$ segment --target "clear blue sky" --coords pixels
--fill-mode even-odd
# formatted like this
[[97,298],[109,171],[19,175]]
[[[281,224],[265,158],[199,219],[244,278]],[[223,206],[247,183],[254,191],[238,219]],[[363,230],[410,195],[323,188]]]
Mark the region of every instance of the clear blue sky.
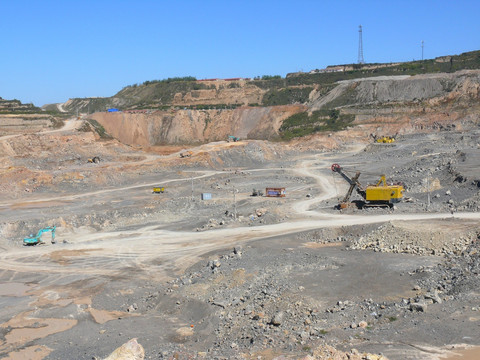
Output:
[[480,1],[423,0],[409,1],[348,1],[218,0],[155,1],[151,0],[122,1],[98,0],[69,1],[29,0],[0,0],[0,96],[6,99],[14,98],[40,106],[46,103],[63,102],[73,97],[112,96],[124,86],[145,81],[180,76],[193,76],[199,78],[253,77],[259,75],[283,75],[300,70],[307,71],[335,64],[356,63],[358,58],[358,25],[363,25],[363,49],[366,62],[408,61],[421,58],[421,41],[425,40],[424,57],[431,58],[480,49]]

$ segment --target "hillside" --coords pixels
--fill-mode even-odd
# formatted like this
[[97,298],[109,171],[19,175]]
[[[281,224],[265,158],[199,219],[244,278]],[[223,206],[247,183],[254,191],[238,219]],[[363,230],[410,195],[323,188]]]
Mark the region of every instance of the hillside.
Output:
[[23,132],[28,133],[37,132],[45,128],[57,128],[63,125],[63,116],[57,112],[45,111],[40,108],[36,107],[32,104],[24,104],[20,101],[15,99],[11,100],[7,100],[0,97],[0,135],[7,135],[13,133]]
[[[105,359],[124,343],[135,345],[141,359],[361,359],[394,360],[447,358],[459,344],[479,346],[480,221],[480,69],[463,69],[452,72],[367,76],[332,80],[334,76],[351,76],[346,73],[319,73],[310,75],[331,77],[329,81],[284,85],[305,75],[247,80],[240,79],[199,81],[188,79],[166,80],[124,88],[116,98],[91,100],[118,108],[70,116],[73,106],[93,107],[88,98],[36,109],[12,99],[8,113],[0,115],[0,301],[0,359]],[[394,143],[374,143],[369,135],[398,135]],[[50,129],[61,116],[69,117],[60,129]],[[394,199],[391,192],[402,183],[403,197]],[[227,135],[239,136],[241,141],[227,142]],[[276,197],[274,188],[282,188],[284,196]],[[38,246],[23,246],[34,241]]]
[[[197,80],[191,77],[151,81],[126,87],[111,98],[71,99],[61,106],[67,111],[91,114],[97,112],[90,117],[104,126],[107,132],[127,143],[142,145],[175,144],[193,144],[224,139],[229,135],[252,139],[289,139],[318,132],[337,131],[356,124],[379,122],[405,122],[405,116],[421,118],[426,121],[458,121],[477,107],[480,63],[480,50],[455,56],[447,56],[429,60],[405,63],[385,64],[343,65],[310,72],[289,74],[284,78],[273,76],[251,79],[217,79]],[[402,125],[394,128],[404,132],[410,130]],[[110,108],[121,110],[114,113],[104,112]],[[410,124],[411,130],[417,126]],[[122,128],[117,126],[121,120]]]
[[309,93],[314,89],[325,92],[332,89],[335,83],[339,81],[370,77],[398,75],[413,75],[435,73],[450,73],[462,70],[480,69],[480,51],[475,51],[452,56],[444,56],[428,60],[401,63],[381,64],[353,64],[330,66],[322,70],[313,70],[308,73],[288,73],[285,78],[278,76],[265,76],[252,79],[212,79],[198,80],[193,77],[173,78],[162,80],[146,81],[142,84],[135,84],[127,86],[112,97],[100,98],[77,98],[71,99],[64,104],[64,109],[73,113],[77,111],[85,113],[92,113],[114,107],[121,110],[142,109],[167,109],[171,107],[208,107],[223,108],[243,105],[256,106],[263,106],[284,105],[307,102]]

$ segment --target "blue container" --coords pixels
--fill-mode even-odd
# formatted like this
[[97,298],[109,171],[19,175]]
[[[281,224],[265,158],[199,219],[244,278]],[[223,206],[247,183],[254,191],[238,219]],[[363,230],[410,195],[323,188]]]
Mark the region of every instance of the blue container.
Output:
[[212,194],[210,193],[202,193],[201,195],[201,199],[204,200],[211,200],[212,198]]

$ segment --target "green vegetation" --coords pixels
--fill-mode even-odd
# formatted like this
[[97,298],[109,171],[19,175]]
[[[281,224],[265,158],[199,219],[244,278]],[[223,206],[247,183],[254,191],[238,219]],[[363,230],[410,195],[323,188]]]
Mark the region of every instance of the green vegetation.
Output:
[[328,334],[328,331],[324,330],[325,329],[321,329],[320,332],[321,335],[325,335]]
[[309,94],[314,89],[311,87],[306,87],[300,88],[296,87],[294,88],[271,89],[264,95],[263,100],[263,105],[266,106],[282,105],[298,103],[304,103],[308,101]]
[[31,103],[27,104],[22,104],[20,100],[15,99],[11,100],[7,100],[0,98],[0,114],[34,114],[43,113],[42,109],[35,106]]
[[354,119],[354,115],[341,114],[338,109],[323,110],[315,111],[310,115],[306,112],[296,113],[285,120],[280,128],[280,135],[283,140],[289,140],[295,137],[300,137],[312,134],[317,132],[334,131],[338,131],[347,127]]
[[268,90],[273,89],[285,88],[287,85],[286,79],[279,77],[273,77],[270,79],[264,79],[256,78],[253,80],[253,84],[259,88]]
[[254,78],[254,80],[259,80],[257,79],[266,80],[272,80],[279,79],[283,78],[279,75],[263,75],[261,78],[259,77]]
[[93,131],[97,133],[102,139],[112,139],[112,138],[106,131],[104,127],[95,120],[93,119],[87,119],[83,126],[78,130],[81,131],[85,132],[92,131]]
[[179,77],[169,78],[161,80],[158,80],[146,81],[142,84],[144,85],[148,85],[158,83],[167,83],[187,81],[194,81],[198,80],[194,77],[190,76],[187,76],[183,77]]
[[184,94],[193,90],[212,89],[216,87],[212,84],[202,83],[196,82],[194,78],[186,77],[179,81],[175,81],[172,79],[145,82],[142,86],[135,87],[126,87],[116,94],[114,98],[119,98],[123,99],[127,107],[132,108],[152,107],[152,105],[163,105],[172,104],[175,94],[179,93]]
[[[480,69],[480,50],[453,56],[449,56],[433,59],[394,64],[352,64],[340,65],[335,68],[342,71],[322,72],[288,74],[285,78],[279,75],[263,75],[246,82],[246,86],[264,94],[262,99],[248,106],[271,106],[307,103],[314,88],[318,95],[325,95],[336,86],[336,81],[387,75],[410,75],[441,72],[452,72],[464,69]],[[73,113],[77,111],[84,113],[92,113],[96,111],[104,111],[112,107],[123,109],[157,109],[167,111],[175,111],[175,109],[214,110],[234,109],[244,104],[225,104],[228,100],[219,100],[223,104],[202,104],[186,106],[175,106],[174,104],[183,102],[184,97],[188,92],[192,98],[199,97],[198,90],[215,90],[219,92],[225,89],[235,89],[243,86],[243,82],[235,82],[215,83],[207,81],[198,81],[192,75],[158,80],[146,81],[141,84],[134,84],[125,87],[113,97],[103,98],[75,99],[68,109]],[[342,130],[354,120],[354,115],[343,114],[338,109],[345,105],[356,103],[355,83],[331,102],[323,106],[321,111],[314,112],[310,116],[306,113],[299,113],[286,119],[280,129],[280,138],[285,140],[318,132]],[[454,83],[447,80],[442,80],[443,89],[453,89]]]
[[359,78],[388,75],[412,75],[429,73],[450,72],[466,69],[480,69],[480,50],[452,56],[447,56],[434,59],[408,62],[395,65],[370,69],[368,68],[377,65],[388,65],[386,64],[354,64],[342,65],[346,67],[353,67],[353,70],[345,71],[322,73],[314,73],[288,74],[286,78],[286,82],[288,86],[297,85],[323,84],[332,83],[338,81]]
[[396,319],[398,318],[394,316],[390,316],[389,318],[388,316],[388,320],[391,322],[398,320]]

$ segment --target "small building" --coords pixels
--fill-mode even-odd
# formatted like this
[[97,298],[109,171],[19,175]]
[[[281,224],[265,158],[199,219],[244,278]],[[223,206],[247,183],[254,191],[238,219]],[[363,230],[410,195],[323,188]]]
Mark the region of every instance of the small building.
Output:
[[266,188],[265,195],[267,197],[285,197],[286,195],[286,191],[284,187],[280,188]]
[[202,193],[201,196],[201,200],[211,200],[212,198],[212,194],[210,193]]

